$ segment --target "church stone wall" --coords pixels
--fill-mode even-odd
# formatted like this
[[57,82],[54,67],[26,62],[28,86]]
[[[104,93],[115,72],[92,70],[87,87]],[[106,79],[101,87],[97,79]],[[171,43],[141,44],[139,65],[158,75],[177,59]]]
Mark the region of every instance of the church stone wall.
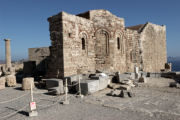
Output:
[[59,78],[63,78],[64,76],[64,69],[63,52],[63,36],[62,29],[63,31],[62,22],[62,13],[60,13],[52,17],[48,18],[49,24],[50,37],[51,41],[50,52],[50,56],[48,62],[49,60],[48,65],[48,71],[46,77],[57,78],[57,77]]
[[140,40],[139,42],[140,36],[138,32],[134,30],[126,29],[126,37],[125,35],[126,39],[126,72],[134,72],[134,66],[141,67],[140,51]]
[[[63,12],[62,21],[63,19],[63,50],[64,70],[64,76],[68,76],[76,74],[85,73],[86,73],[89,71],[95,71],[95,64],[94,57],[95,59],[94,46],[95,42],[94,41],[94,30],[92,21],[89,20],[84,18],[73,15],[68,14]],[[82,39],[84,39],[84,47],[82,44]]]
[[156,25],[151,23],[147,23],[147,24],[144,30],[142,31],[140,40],[141,40],[142,51],[143,69],[146,72],[160,72],[165,67],[165,63],[167,63],[166,43],[166,27],[164,26]]
[[136,26],[132,27],[125,28],[124,19],[118,17],[105,10],[93,10],[77,15],[73,15],[63,12],[51,17],[48,19],[49,23],[51,43],[47,77],[56,77],[61,78],[72,75],[77,74],[81,74],[89,72],[89,71],[94,72],[97,70],[111,72],[115,72],[119,71],[121,73],[134,71],[134,66],[138,66],[142,70],[149,72],[156,72],[161,70],[159,69],[164,69],[164,65],[167,61],[166,57],[166,31],[164,26],[155,25],[150,23]]

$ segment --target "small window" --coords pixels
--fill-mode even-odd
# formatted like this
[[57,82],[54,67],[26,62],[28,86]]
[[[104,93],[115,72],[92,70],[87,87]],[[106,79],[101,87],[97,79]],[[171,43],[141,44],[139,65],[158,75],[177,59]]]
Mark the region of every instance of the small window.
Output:
[[117,48],[120,49],[120,40],[118,36],[117,41]]
[[82,40],[82,50],[85,50],[85,39],[84,38],[80,39]]

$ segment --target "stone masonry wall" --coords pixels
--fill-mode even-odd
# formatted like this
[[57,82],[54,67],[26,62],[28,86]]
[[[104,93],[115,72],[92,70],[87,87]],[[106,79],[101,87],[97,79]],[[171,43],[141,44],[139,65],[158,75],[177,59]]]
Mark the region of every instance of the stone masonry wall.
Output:
[[[64,76],[68,76],[76,74],[85,73],[86,73],[89,71],[95,71],[95,63],[94,56],[95,58],[94,49],[94,43],[95,45],[94,38],[94,30],[92,21],[89,20],[84,18],[73,15],[68,14],[64,12],[62,17],[63,21],[63,43],[64,67]],[[85,41],[85,46],[84,50],[82,44],[82,39],[86,40]]]
[[50,55],[49,47],[43,47],[39,48],[30,48],[28,49],[29,61],[36,61],[36,63],[37,65],[45,59]]
[[57,78],[63,78],[64,76],[64,69],[63,52],[63,34],[62,30],[63,32],[62,21],[62,12],[58,14],[49,18],[48,17],[49,25],[50,37],[51,41],[50,52],[50,56],[48,62],[49,60],[48,65],[48,69],[46,77]]
[[167,63],[166,43],[166,28],[165,26],[161,26],[150,23],[148,23],[143,31],[142,31],[140,40],[141,40],[142,51],[143,69],[144,71],[149,72],[159,72],[162,70],[160,69],[164,69],[165,63]]
[[[125,50],[125,46],[126,42],[124,36],[125,36],[124,31],[124,19],[118,17],[114,15],[108,11],[104,10],[93,10],[91,11],[90,12],[90,20],[92,20],[94,24],[93,24],[95,32],[95,49],[96,59],[95,57],[96,65],[96,70],[107,71],[113,72],[116,71],[124,72],[126,71],[126,67],[125,60],[126,62]],[[120,42],[119,44],[120,48],[118,49],[117,42],[117,38],[119,37]],[[104,44],[103,42],[104,40]]]
[[139,67],[141,66],[140,63],[141,65],[140,54],[140,40],[139,42],[140,35],[137,31],[128,29],[126,29],[126,65],[127,69],[126,67],[126,72],[134,72],[134,67],[135,65]]
[[29,61],[35,61],[36,65],[37,72],[38,71],[46,71],[47,69],[47,62],[48,64],[47,60],[50,54],[50,52],[49,47],[42,47],[40,48],[29,48],[28,53],[29,51]]

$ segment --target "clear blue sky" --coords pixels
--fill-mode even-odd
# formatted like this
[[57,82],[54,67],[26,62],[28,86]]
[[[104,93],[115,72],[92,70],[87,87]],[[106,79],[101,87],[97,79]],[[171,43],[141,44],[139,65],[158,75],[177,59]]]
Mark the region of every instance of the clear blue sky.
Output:
[[11,38],[12,57],[13,59],[28,58],[28,48],[47,46],[51,45],[50,44],[49,29],[49,25],[47,21],[47,18],[62,11],[64,11],[72,14],[76,14],[87,11],[93,9],[106,9],[116,15],[125,19],[126,26],[128,26],[146,23],[148,21],[153,23],[162,25],[163,24],[167,26],[167,48],[168,56],[180,56],[180,0],[0,0],[0,59],[4,59],[5,53],[4,43],[3,38]]

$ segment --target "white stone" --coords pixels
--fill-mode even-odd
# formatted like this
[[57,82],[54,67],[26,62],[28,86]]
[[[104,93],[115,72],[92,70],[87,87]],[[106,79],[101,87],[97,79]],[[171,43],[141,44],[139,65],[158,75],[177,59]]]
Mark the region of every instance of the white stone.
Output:
[[26,77],[28,78],[23,78],[22,85],[22,89],[25,90],[30,90],[31,88],[31,82],[32,84],[32,88],[34,88],[34,78],[32,77]]
[[16,86],[16,76],[14,75],[7,75],[6,78],[6,83],[8,87],[12,87]]
[[0,90],[5,89],[5,77],[0,77]]

